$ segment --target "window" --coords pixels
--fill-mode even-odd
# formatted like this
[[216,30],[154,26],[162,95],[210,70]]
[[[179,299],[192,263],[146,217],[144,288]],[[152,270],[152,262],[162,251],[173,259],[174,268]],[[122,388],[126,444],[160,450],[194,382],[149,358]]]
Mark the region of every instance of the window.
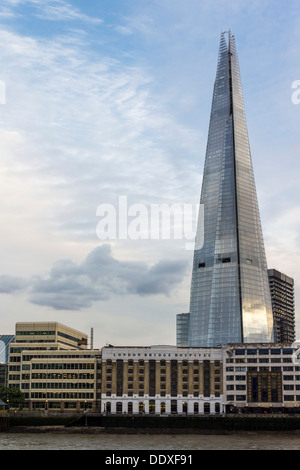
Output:
[[117,360],[117,373],[116,388],[117,388],[116,392],[117,396],[122,396],[123,392],[123,360]]
[[237,401],[246,401],[246,395],[237,395],[236,398]]
[[144,403],[143,402],[139,402],[139,412],[142,413],[144,412]]
[[210,403],[204,403],[204,412],[205,414],[209,414],[210,412]]
[[156,364],[155,360],[150,360],[149,363],[149,396],[155,396],[156,380]]
[[271,348],[270,351],[271,351],[271,355],[280,355],[281,351],[279,348]]
[[245,349],[236,349],[235,351],[235,355],[245,355]]
[[259,355],[268,355],[269,353],[269,349],[265,348],[261,348],[260,350],[259,348]]
[[154,414],[155,412],[155,400],[150,400],[149,403],[149,412],[150,414]]
[[122,413],[122,402],[117,402],[116,407],[116,412],[118,413]]
[[255,355],[257,353],[257,349],[249,348],[247,350],[247,355]]

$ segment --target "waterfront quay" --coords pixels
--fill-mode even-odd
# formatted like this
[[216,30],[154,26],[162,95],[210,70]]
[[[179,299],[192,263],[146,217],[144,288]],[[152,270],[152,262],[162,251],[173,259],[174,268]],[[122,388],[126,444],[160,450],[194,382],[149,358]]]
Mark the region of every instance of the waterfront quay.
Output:
[[0,432],[56,432],[60,431],[72,433],[78,431],[88,433],[98,433],[146,434],[157,433],[186,434],[227,433],[241,431],[300,431],[300,414],[237,414],[214,416],[178,416],[120,415],[104,415],[100,413],[62,414],[27,413],[16,412],[14,413],[3,413],[0,417]]

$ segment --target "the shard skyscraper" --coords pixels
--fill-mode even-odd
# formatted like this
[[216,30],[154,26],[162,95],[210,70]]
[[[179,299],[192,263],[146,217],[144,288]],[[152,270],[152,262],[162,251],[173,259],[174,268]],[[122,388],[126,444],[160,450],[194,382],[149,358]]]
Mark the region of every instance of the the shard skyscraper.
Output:
[[217,72],[214,88],[204,170],[200,203],[204,213],[203,218],[199,216],[192,275],[188,337],[188,347],[213,347],[235,342],[252,343],[273,342],[273,319],[267,271],[266,259],[253,172],[243,100],[238,60],[234,37],[229,31],[221,35]]

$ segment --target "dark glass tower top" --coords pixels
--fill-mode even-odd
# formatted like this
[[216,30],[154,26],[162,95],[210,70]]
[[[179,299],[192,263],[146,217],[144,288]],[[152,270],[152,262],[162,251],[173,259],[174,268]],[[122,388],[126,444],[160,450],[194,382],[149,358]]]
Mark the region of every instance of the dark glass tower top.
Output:
[[199,213],[198,227],[195,246],[191,288],[188,343],[190,347],[211,347],[236,342],[252,343],[273,341],[273,320],[265,253],[249,144],[237,54],[233,35],[229,32],[221,35],[218,63],[214,88],[204,170],[200,203],[203,210]]

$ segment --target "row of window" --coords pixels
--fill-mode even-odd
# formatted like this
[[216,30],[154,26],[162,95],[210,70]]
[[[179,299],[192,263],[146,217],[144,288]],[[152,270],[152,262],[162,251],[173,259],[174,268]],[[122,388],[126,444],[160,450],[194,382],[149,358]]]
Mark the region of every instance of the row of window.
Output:
[[281,355],[281,351],[283,355],[292,355],[294,351],[292,348],[258,348],[260,349],[252,348],[248,348],[244,349],[235,349],[235,355],[270,355],[268,354],[275,355]]
[[[140,382],[144,382],[145,378],[144,376],[138,376],[138,381]],[[112,376],[108,375],[110,376],[106,376],[106,382],[112,382]],[[196,374],[194,377],[193,375],[193,381],[195,382],[199,382],[199,378]],[[132,376],[128,376],[127,380],[129,381],[127,382],[132,382],[134,381],[134,377]],[[160,382],[166,382],[166,376],[160,376]],[[220,381],[220,377],[218,376],[214,378],[214,381],[217,383],[221,382]],[[188,382],[188,377],[183,377],[182,380],[183,384],[185,382]]]
[[49,335],[55,335],[55,330],[40,330],[42,331],[31,330],[29,331],[17,330],[16,333],[17,336],[32,336]]
[[[144,397],[145,393],[143,389],[138,392],[139,393],[135,393],[129,389],[126,395],[129,397],[134,397],[132,396],[137,395],[140,397]],[[181,395],[183,397],[187,397],[190,395],[192,395],[194,397],[198,397],[202,394],[199,394],[199,391],[193,391],[195,392],[189,394],[187,391],[183,391],[182,394],[178,394]],[[167,395],[165,391],[161,390],[159,394],[161,398],[162,397],[166,397]],[[107,398],[108,397],[111,397],[112,395],[111,391],[107,390],[105,394]],[[220,397],[220,393],[219,391],[215,391],[214,396],[216,397]]]
[[31,399],[44,399],[42,400],[51,399],[94,399],[94,394],[89,392],[85,393],[79,392],[81,393],[70,392],[72,393],[64,392],[32,392],[30,396]]
[[[225,377],[227,381],[234,381],[232,380],[241,381],[246,381],[246,375],[229,375]],[[295,375],[297,376],[291,375],[283,375],[282,377],[284,381],[289,381],[300,380],[300,375]]]
[[[190,372],[186,369],[183,369],[182,371],[182,375],[188,375],[189,373]],[[198,375],[199,373],[199,369],[193,369],[193,373],[194,375]],[[110,374],[112,373],[112,369],[111,368],[107,368],[106,370],[106,374]],[[160,372],[161,375],[166,375],[166,369],[161,369]],[[134,373],[133,369],[128,369],[128,376],[130,376],[130,374],[134,374]],[[220,373],[220,369],[215,369],[214,371],[215,375],[219,375]],[[144,374],[144,369],[139,369],[138,372],[138,374]],[[111,376],[107,375],[107,380],[109,380],[108,378]],[[12,370],[11,368],[10,370]]]
[[[226,367],[226,372],[233,371],[240,372],[253,371],[260,370],[264,369],[269,370],[269,367],[253,367],[249,366],[247,367],[239,366],[235,367],[231,366],[230,367]],[[277,366],[272,366],[271,369],[271,371],[295,371],[296,372],[300,370],[299,366],[297,366],[296,365],[295,370],[293,366],[285,366],[281,367]]]
[[[47,380],[56,379],[61,379],[66,380],[64,379],[77,380],[83,380],[94,379],[94,374],[92,373],[63,373],[65,374],[59,373],[33,373],[31,374],[31,378],[32,380],[41,379]],[[23,375],[22,378],[23,380]]]
[[[129,383],[127,385],[128,390],[133,390],[134,388],[133,384]],[[188,390],[188,384],[185,383],[181,385],[183,390]],[[112,389],[112,385],[111,383],[107,383],[105,388],[110,390]],[[166,390],[166,385],[163,383],[160,384],[160,389],[162,390]],[[138,385],[138,389],[141,390],[145,389],[144,388],[144,383],[142,383]],[[195,383],[197,384],[193,384],[193,388],[197,391],[199,387],[199,383]],[[220,390],[220,386],[219,384],[215,384],[215,390]]]
[[92,363],[32,363],[31,366],[32,370],[37,370],[37,369],[41,370],[50,369],[61,369],[72,370],[77,369],[81,370],[88,369],[94,369],[96,364]]
[[76,383],[78,382],[48,382],[50,383],[43,382],[37,383],[39,382],[33,382],[30,384],[22,384],[22,388],[33,389],[93,389],[95,384],[94,383],[84,382]]
[[[230,401],[234,402],[235,401],[247,401],[246,395],[227,395],[227,400]],[[300,401],[300,395],[285,395],[283,398],[284,403],[285,402],[290,401]]]
[[279,358],[281,357],[278,357],[274,358],[258,358],[260,359],[254,358],[244,358],[240,359],[236,358],[235,360],[233,359],[226,359],[226,363],[291,363],[292,359],[289,357]]
[[[216,413],[220,413],[221,408],[220,403],[215,403],[214,408],[211,403],[205,402],[203,406],[204,413],[209,413],[213,411]],[[153,415],[156,411],[155,400],[149,400],[149,413]],[[178,413],[178,405],[177,400],[171,400],[171,413]],[[116,413],[123,413],[124,409],[122,402],[116,402]],[[111,402],[109,401],[104,404],[104,411],[107,413],[111,413]],[[139,402],[138,409],[140,414],[145,412],[145,402]],[[133,402],[128,402],[127,407],[127,414],[133,414]],[[160,413],[165,413],[166,409],[166,402],[161,402],[159,406],[160,409]],[[199,413],[200,405],[196,402],[193,406],[194,413]],[[183,401],[182,406],[182,412],[187,414],[187,403]]]

